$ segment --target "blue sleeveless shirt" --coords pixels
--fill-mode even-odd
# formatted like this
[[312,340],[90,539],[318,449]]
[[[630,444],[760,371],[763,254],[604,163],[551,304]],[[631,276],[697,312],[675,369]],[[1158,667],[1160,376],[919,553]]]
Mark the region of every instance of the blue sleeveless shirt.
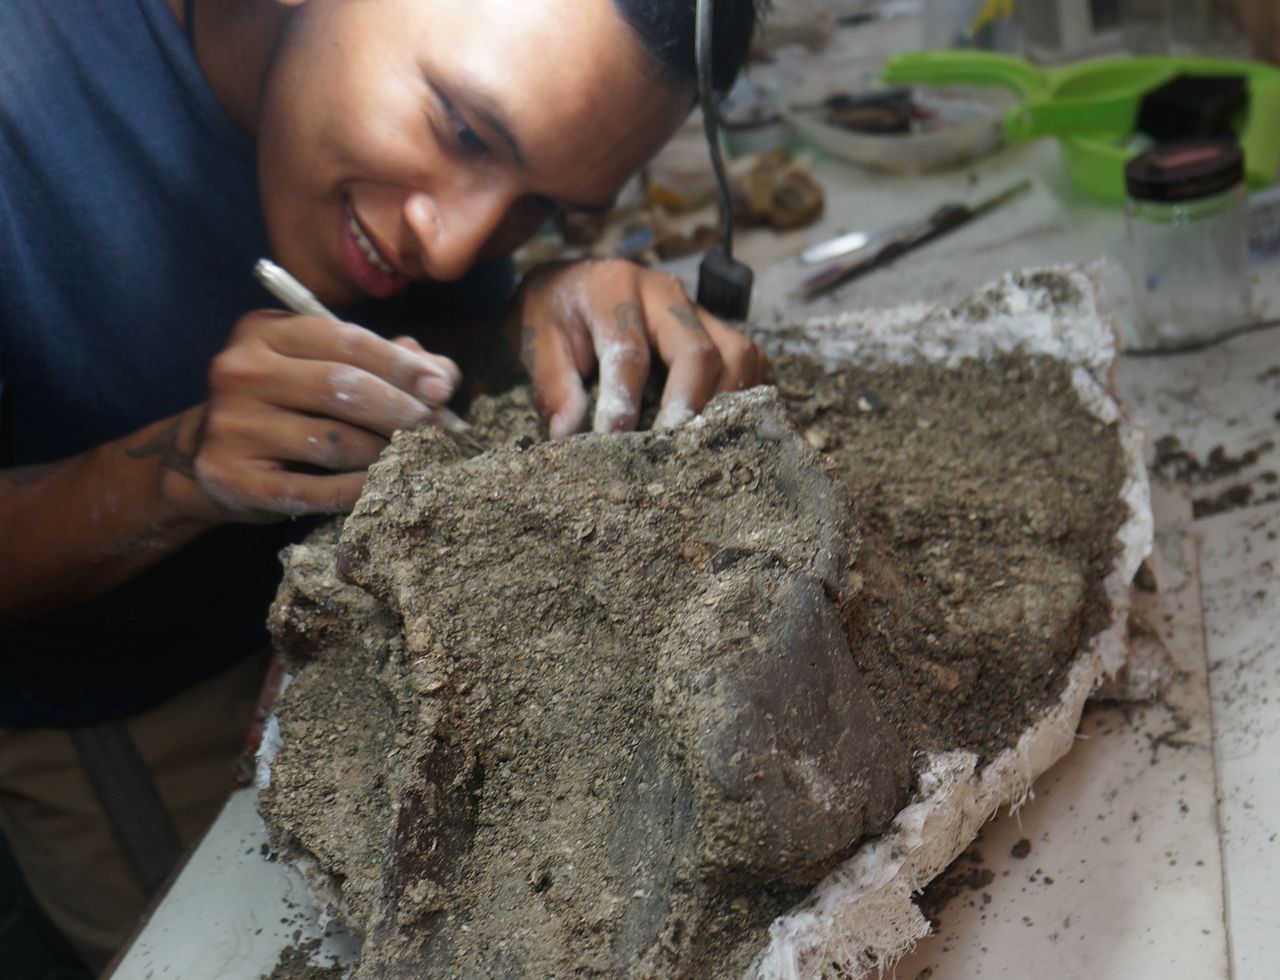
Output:
[[[268,250],[258,193],[254,145],[219,106],[165,0],[3,0],[0,4],[0,468],[63,460],[203,401],[208,365],[244,311],[277,305],[253,279],[250,269]],[[266,643],[265,613],[279,581],[278,549],[308,525],[221,526],[108,596],[0,632],[0,726],[68,726],[103,721],[145,708],[229,665]],[[510,291],[510,266],[502,263],[480,267],[461,283],[438,286],[427,308],[449,318],[491,316]]]

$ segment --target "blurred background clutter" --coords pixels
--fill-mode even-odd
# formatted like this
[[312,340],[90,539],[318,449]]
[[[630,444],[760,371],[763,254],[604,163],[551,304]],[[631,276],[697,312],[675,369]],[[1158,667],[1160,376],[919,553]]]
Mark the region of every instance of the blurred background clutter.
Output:
[[[723,147],[730,158],[735,217],[743,224],[785,231],[809,225],[823,214],[823,188],[813,173],[813,160],[834,158],[884,173],[921,174],[957,168],[998,150],[1011,140],[1056,136],[1069,140],[1085,133],[1100,104],[1127,97],[1135,115],[1145,93],[1181,73],[1175,63],[1144,67],[1128,58],[1185,59],[1187,72],[1203,74],[1222,70],[1205,59],[1268,59],[1280,54],[1280,4],[1262,0],[777,0],[749,68],[721,105]],[[668,263],[706,248],[720,223],[714,181],[697,114],[605,216],[562,215],[524,250],[524,264],[562,255],[624,256],[646,263]],[[1077,155],[1093,155],[1092,164],[1073,169],[1087,191],[1123,202],[1123,165],[1129,156],[1151,145],[1132,120],[1112,115],[1092,134],[1113,151],[1106,174],[1088,170],[1107,155],[1098,145],[1084,146]],[[894,21],[910,26],[919,58],[903,60],[901,43],[893,56],[873,57],[843,39],[863,26]],[[1114,70],[1090,77],[1057,77],[1082,62],[1109,63]],[[1246,82],[1252,96],[1274,79],[1257,71]],[[1011,112],[1024,109],[1022,125],[1011,123]]]
[[[1159,293],[1174,273],[1191,294],[1234,297],[1222,311],[1247,312],[1250,270],[1273,255],[1279,204],[1271,188],[1280,169],[1280,67],[1280,3],[1264,0],[777,0],[747,70],[718,107],[735,223],[746,230],[743,246],[757,265],[794,264],[798,281],[791,298],[812,299],[814,281],[845,283],[1010,202],[1017,194],[955,194],[919,214],[902,213],[908,180],[967,173],[975,184],[986,159],[997,171],[1019,145],[1048,140],[1058,145],[1063,183],[1055,188],[1056,203],[1079,216],[1098,204],[1118,210],[1127,226],[1127,246],[1112,257],[1129,268],[1136,322],[1145,323],[1142,342],[1169,345],[1198,338],[1213,325]],[[628,188],[613,211],[605,216],[560,215],[519,255],[525,265],[555,257],[622,257],[666,269],[690,281],[700,254],[717,243],[723,219],[700,117],[696,115]],[[845,248],[819,248],[830,224],[833,195],[846,211],[855,197],[862,213],[875,214],[880,200],[896,202],[894,215],[841,231]],[[1143,166],[1170,167],[1169,180],[1135,179],[1130,168],[1145,154]],[[1241,153],[1214,156],[1220,171],[1206,175],[1201,164],[1221,140],[1238,145]],[[875,201],[850,189],[881,186]],[[814,254],[829,264],[815,281]],[[867,184],[878,176],[898,183]]]

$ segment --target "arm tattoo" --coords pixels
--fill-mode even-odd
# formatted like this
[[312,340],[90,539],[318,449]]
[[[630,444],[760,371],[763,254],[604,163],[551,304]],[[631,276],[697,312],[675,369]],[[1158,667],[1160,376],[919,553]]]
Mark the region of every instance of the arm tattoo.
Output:
[[619,333],[626,336],[644,339],[645,335],[643,312],[639,304],[633,301],[627,301],[618,304],[614,309],[615,325]]
[[669,313],[687,330],[705,335],[706,331],[693,307],[686,305],[671,307]]
[[190,479],[195,479],[195,460],[203,445],[207,416],[207,411],[202,411],[190,451],[184,452],[177,446],[182,420],[176,419],[143,445],[124,449],[128,458],[136,460],[159,458],[162,467]]

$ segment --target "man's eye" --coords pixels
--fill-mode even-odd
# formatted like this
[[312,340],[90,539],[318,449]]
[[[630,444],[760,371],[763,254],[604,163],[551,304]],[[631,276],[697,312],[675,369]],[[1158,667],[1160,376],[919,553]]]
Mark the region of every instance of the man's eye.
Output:
[[440,103],[445,115],[453,142],[460,151],[469,156],[479,156],[488,154],[489,149],[486,143],[461,116],[448,98],[441,93],[437,93]]
[[454,137],[459,147],[469,155],[477,156],[486,154],[488,150],[487,145],[472,128],[455,115],[453,121]]

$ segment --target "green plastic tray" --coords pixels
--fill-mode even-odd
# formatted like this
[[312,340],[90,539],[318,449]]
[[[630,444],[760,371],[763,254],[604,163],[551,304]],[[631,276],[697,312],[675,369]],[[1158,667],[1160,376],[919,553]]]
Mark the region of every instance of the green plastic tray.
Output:
[[1140,103],[1146,93],[1178,75],[1244,75],[1249,91],[1249,104],[1238,133],[1245,150],[1247,181],[1253,189],[1272,185],[1280,171],[1280,68],[1246,60],[1184,57],[1132,57],[1094,60],[1046,70],[1013,56],[973,51],[943,51],[906,53],[890,59],[884,77],[889,84],[908,84],[1001,86],[1013,90],[1022,100],[1005,114],[1004,135],[1013,142],[1053,136],[1059,140],[1065,165],[1074,183],[1087,194],[1111,202],[1125,201],[1124,167],[1136,152],[1127,145],[1136,124]]

